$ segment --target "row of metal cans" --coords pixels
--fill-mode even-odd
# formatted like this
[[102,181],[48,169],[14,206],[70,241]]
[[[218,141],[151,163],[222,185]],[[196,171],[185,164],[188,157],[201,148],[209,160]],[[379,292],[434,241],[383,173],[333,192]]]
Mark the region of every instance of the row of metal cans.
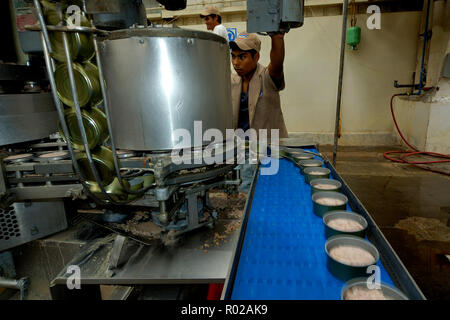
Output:
[[322,219],[326,241],[324,249],[327,255],[327,268],[334,277],[346,282],[341,292],[341,299],[346,300],[407,300],[406,295],[396,288],[384,282],[374,283],[368,280],[368,272],[376,272],[380,256],[378,249],[366,239],[366,233],[368,229],[368,222],[361,214],[347,210],[348,199],[346,195],[342,193],[342,183],[337,180],[330,178],[331,170],[324,167],[323,161],[314,159],[314,154],[302,151],[291,151],[287,157],[295,161],[300,168],[300,172],[304,177],[305,181],[311,188],[311,197],[313,204],[313,211],[315,215]]

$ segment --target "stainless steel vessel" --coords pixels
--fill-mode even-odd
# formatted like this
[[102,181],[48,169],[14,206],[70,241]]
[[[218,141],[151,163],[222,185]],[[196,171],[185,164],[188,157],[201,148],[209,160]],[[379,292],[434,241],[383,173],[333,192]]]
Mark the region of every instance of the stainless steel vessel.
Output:
[[[107,37],[100,39],[99,46],[111,116],[112,128],[117,148],[132,150],[165,150],[181,147],[205,145],[209,142],[194,141],[194,121],[202,121],[202,134],[206,129],[213,128],[220,129],[225,139],[225,130],[232,127],[232,115],[229,48],[225,39],[212,33],[174,28],[146,28],[144,29],[130,29],[111,32]],[[192,146],[186,141],[182,142],[174,136],[174,130],[182,128],[190,132],[192,139]]]

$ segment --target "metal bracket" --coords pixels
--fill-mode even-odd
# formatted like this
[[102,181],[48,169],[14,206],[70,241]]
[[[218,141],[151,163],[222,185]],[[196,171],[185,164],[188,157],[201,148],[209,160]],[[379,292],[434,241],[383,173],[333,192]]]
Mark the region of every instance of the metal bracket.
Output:
[[188,203],[188,227],[189,229],[193,228],[198,225],[198,201],[196,192],[191,194],[187,194],[186,196]]
[[155,189],[155,194],[156,200],[160,201],[164,201],[168,200],[170,196],[173,191],[173,188],[168,187],[164,187],[160,188],[159,187]]
[[398,84],[398,81],[396,80],[394,80],[394,87],[397,88],[409,88],[411,87],[415,89],[418,89],[420,85],[418,84],[414,84],[402,85]]

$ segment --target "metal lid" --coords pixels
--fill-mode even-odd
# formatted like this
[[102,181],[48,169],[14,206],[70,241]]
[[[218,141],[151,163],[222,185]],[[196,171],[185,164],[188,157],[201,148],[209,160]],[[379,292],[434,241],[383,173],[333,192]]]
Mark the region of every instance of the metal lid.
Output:
[[[81,112],[84,127],[89,148],[91,149],[106,142],[109,137],[106,115],[98,108],[93,108],[89,109],[83,109]],[[75,110],[71,109],[65,112],[65,119],[69,133],[69,140],[75,149],[84,150],[84,145]],[[58,123],[58,128],[61,135],[67,143],[67,140],[61,127],[60,123]]]
[[[58,14],[56,10],[56,4],[57,3],[44,0],[40,0],[41,4],[42,4],[43,10],[45,17],[46,23],[50,25],[57,25],[60,21]],[[67,4],[63,2],[60,3],[62,12],[65,12],[67,8]]]
[[192,30],[179,28],[157,27],[150,27],[148,28],[133,28],[109,32],[107,36],[100,36],[97,38],[101,41],[108,40],[115,40],[128,38],[133,37],[168,37],[187,38],[191,38],[216,41],[227,45],[227,41],[222,37],[211,32],[200,31],[196,30]]
[[[117,177],[114,177],[114,178],[111,183],[106,186],[104,186],[105,190],[110,197],[115,201],[118,202],[127,200],[128,196],[128,195],[122,187]],[[98,197],[103,200],[107,202],[109,202],[108,198],[102,193],[101,189],[97,183],[93,182],[94,183],[91,183],[89,188],[91,192],[92,192]],[[127,188],[130,188],[129,182],[123,179],[122,182]]]
[[[86,62],[92,59],[95,55],[95,49],[92,34],[80,33],[75,33],[75,39],[79,48],[78,55],[76,61]],[[80,25],[86,27],[90,27],[89,20],[82,14],[80,18]]]
[[[95,50],[92,35],[80,33],[67,33],[68,44],[72,62],[76,60],[82,62],[89,61],[95,54]],[[49,32],[49,36],[53,52],[51,57],[61,62],[65,62],[66,60],[62,34],[61,32]],[[60,20],[56,11],[56,4],[46,1],[42,1],[45,13],[46,22],[50,25],[59,25]],[[82,13],[80,16],[80,26],[86,27],[90,26],[89,20]],[[65,12],[67,5],[62,3],[62,10]],[[69,18],[67,14],[64,14],[63,20],[67,21]]]
[[[73,63],[74,78],[76,85],[78,98],[80,107],[87,105],[89,101],[93,94],[93,89],[88,75],[80,64],[76,63]],[[75,107],[70,83],[68,70],[66,64],[61,64],[57,66],[54,74],[56,83],[57,93],[62,102],[68,106]]]
[[35,156],[32,154],[15,154],[17,155],[12,155],[7,157],[3,159],[4,162],[13,163],[25,162],[30,160]]
[[69,158],[69,154],[68,151],[58,151],[56,152],[50,152],[42,154],[37,158],[38,161],[43,162],[48,162],[61,160]]
[[92,59],[95,55],[95,49],[93,40],[93,36],[91,34],[75,33],[75,37],[80,49],[78,53],[77,60],[82,62],[86,62]]
[[[73,63],[74,78],[75,80],[80,107],[83,107],[89,104],[94,106],[100,103],[102,99],[100,86],[98,78],[98,70],[96,66],[89,62],[83,64]],[[68,106],[75,107],[75,104],[73,99],[67,66],[66,64],[59,64],[55,71],[55,78],[57,93],[62,102]]]
[[97,67],[94,63],[88,62],[84,62],[82,65],[85,71],[89,76],[89,79],[91,83],[91,85],[93,89],[93,95],[89,103],[90,106],[98,106],[103,102],[103,98],[101,90],[100,82],[99,77],[99,72]]
[[[103,147],[96,148],[91,154],[93,161],[99,175],[101,182],[103,186],[109,185],[114,179],[114,165],[112,152],[109,148]],[[87,156],[84,152],[77,154],[77,161],[79,165],[81,173],[84,179],[91,185],[95,185],[96,181],[94,176],[90,168],[89,162],[88,161]]]
[[[62,62],[66,62],[65,49],[64,51],[63,37],[61,32],[55,32],[49,32],[50,45],[53,51],[51,55],[55,60]],[[75,34],[71,33],[67,33],[67,37],[69,46],[69,50],[72,61],[76,59],[79,49],[79,45],[76,38]]]
[[135,156],[135,153],[133,151],[127,150],[116,150],[117,157],[121,159],[129,158]]

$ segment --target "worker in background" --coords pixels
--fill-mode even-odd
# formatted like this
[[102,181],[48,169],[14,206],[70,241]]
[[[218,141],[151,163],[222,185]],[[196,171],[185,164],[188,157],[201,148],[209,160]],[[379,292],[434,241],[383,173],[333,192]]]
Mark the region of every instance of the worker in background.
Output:
[[210,6],[205,8],[205,9],[200,15],[201,18],[204,19],[207,29],[212,31],[216,34],[223,37],[224,38],[228,41],[228,33],[226,28],[221,24],[222,22],[220,13],[218,9],[214,6]]
[[260,55],[261,42],[256,34],[243,32],[238,35],[234,41],[230,42],[232,63],[236,73],[231,75],[232,89],[232,96],[234,127],[245,130],[252,128],[257,131],[260,129],[267,129],[269,135],[271,129],[279,129],[279,137],[284,138],[288,136],[281,108],[279,92],[284,89],[285,85],[283,67],[285,53],[284,40],[284,33],[271,33],[271,43],[270,61],[269,65],[265,67],[258,63]]

